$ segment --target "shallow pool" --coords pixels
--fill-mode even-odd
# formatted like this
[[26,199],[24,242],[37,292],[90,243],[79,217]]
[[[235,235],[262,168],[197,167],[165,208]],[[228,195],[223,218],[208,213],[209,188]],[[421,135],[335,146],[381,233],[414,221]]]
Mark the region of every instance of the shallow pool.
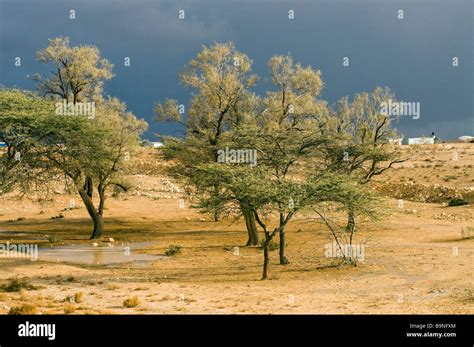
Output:
[[39,248],[38,253],[38,260],[52,261],[59,262],[82,264],[99,265],[105,265],[138,262],[140,263],[161,260],[167,257],[162,256],[140,253],[136,251],[148,247],[154,243],[148,242],[140,242],[138,243],[123,244],[103,243],[99,243],[97,247],[89,244],[72,245],[48,248]]

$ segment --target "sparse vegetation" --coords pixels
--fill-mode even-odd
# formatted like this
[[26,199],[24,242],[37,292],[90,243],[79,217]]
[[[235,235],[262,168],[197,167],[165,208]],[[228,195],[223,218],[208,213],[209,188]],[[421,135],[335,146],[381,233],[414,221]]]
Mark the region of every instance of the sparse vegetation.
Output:
[[[58,68],[37,83],[41,94],[0,87],[0,190],[6,202],[1,212],[7,242],[39,243],[44,255],[51,251],[84,246],[93,259],[88,265],[76,267],[45,261],[33,268],[25,260],[7,259],[4,280],[15,272],[50,286],[38,295],[25,292],[41,288],[30,283],[28,278],[12,278],[0,287],[3,292],[0,309],[11,314],[76,313],[83,301],[86,287],[88,312],[120,311],[139,306],[141,300],[147,301],[136,312],[152,311],[152,301],[177,312],[196,310],[202,294],[207,310],[228,308],[222,300],[244,301],[258,312],[274,312],[275,304],[299,313],[303,305],[279,305],[276,296],[313,286],[317,290],[300,294],[313,309],[343,307],[339,299],[326,293],[343,288],[348,308],[379,307],[383,310],[411,310],[424,300],[413,300],[402,308],[391,300],[395,291],[409,292],[400,276],[436,267],[440,248],[451,273],[440,280],[430,273],[409,290],[423,298],[440,292],[426,290],[426,283],[440,285],[466,281],[453,275],[468,269],[472,236],[472,212],[467,208],[446,208],[474,203],[471,174],[472,145],[448,144],[419,147],[391,145],[398,135],[395,126],[398,119],[380,111],[382,103],[396,101],[392,90],[380,87],[341,99],[333,106],[323,99],[323,75],[318,69],[298,63],[290,54],[270,57],[267,75],[262,78],[272,87],[258,95],[253,92],[259,78],[252,72],[252,60],[230,42],[204,47],[179,75],[183,84],[191,89],[189,107],[170,99],[156,104],[155,111],[158,121],[176,121],[184,127],[184,137],[164,138],[164,148],[138,148],[139,138],[147,124],[130,113],[122,101],[104,94],[102,83],[112,77],[112,66],[94,46],[70,47],[68,38],[57,38],[37,54],[41,62]],[[97,102],[97,118],[59,117],[53,111],[54,101]],[[102,266],[110,258],[126,254],[136,242],[155,243],[135,253],[152,257],[153,264],[145,269],[130,257],[120,265]],[[352,254],[355,244],[363,246],[368,239],[371,248],[369,265],[353,269],[363,257]],[[115,238],[87,241],[103,237],[105,202],[109,198],[115,208],[106,231]],[[39,211],[15,199],[30,193],[41,202]],[[232,149],[256,152],[255,160],[238,156],[221,160]],[[86,208],[63,207],[73,195],[78,194]],[[276,280],[258,286],[254,281],[262,264],[262,281],[274,275]],[[370,285],[369,297],[357,301],[364,282]],[[338,255],[324,253],[329,241]],[[92,234],[85,228],[85,215],[93,225]],[[89,64],[73,65],[94,53]],[[218,291],[225,292],[230,298],[211,298]],[[211,214],[213,221],[201,217],[198,213]],[[453,257],[446,256],[455,243]],[[183,297],[192,293],[198,300]],[[434,300],[425,305],[433,310]],[[459,306],[454,309],[463,312],[468,309]],[[374,224],[383,215],[384,223]],[[412,257],[424,251],[423,257]],[[203,289],[202,283],[212,283]]]
[[21,279],[17,278],[11,278],[7,284],[1,286],[1,289],[6,292],[19,292],[22,290],[33,290],[37,289],[37,287],[33,285],[25,278]]
[[67,315],[72,314],[76,311],[76,307],[73,305],[66,305],[64,308],[64,313]]
[[84,296],[83,292],[79,292],[74,295],[74,302],[77,303],[82,303],[84,298]]
[[126,308],[132,308],[137,306],[141,303],[140,302],[138,298],[139,297],[133,296],[135,297],[127,298],[127,299],[123,301],[123,306]]
[[455,199],[451,199],[448,203],[448,206],[460,206],[468,204],[464,199],[460,198],[453,198]]
[[178,245],[171,245],[165,250],[164,254],[167,256],[172,256],[177,254],[181,252],[181,249],[182,247]]
[[11,308],[8,313],[10,315],[33,315],[37,313],[37,310],[35,306],[27,304],[28,305],[25,305],[14,307]]

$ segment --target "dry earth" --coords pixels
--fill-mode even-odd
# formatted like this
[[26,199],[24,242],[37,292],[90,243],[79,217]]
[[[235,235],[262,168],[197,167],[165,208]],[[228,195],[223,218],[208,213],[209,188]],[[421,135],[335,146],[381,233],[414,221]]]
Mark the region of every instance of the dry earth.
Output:
[[[445,202],[433,203],[403,200],[382,189],[389,212],[381,221],[360,224],[356,242],[365,244],[365,259],[356,267],[339,265],[338,259],[325,257],[325,245],[332,241],[326,228],[312,215],[300,216],[289,224],[287,254],[291,264],[284,266],[278,265],[278,250],[271,253],[270,280],[260,281],[263,252],[257,247],[243,247],[247,238],[242,220],[214,222],[186,206],[179,208],[180,186],[165,176],[162,165],[152,150],[144,150],[130,179],[138,186],[128,194],[108,198],[106,214],[106,239],[112,236],[114,247],[122,247],[131,242],[151,241],[143,252],[162,256],[169,245],[181,245],[181,253],[146,263],[126,263],[115,265],[84,265],[50,261],[0,257],[0,284],[6,284],[14,277],[25,279],[37,289],[15,292],[0,292],[0,314],[7,314],[12,307],[31,304],[42,314],[73,313],[77,314],[100,313],[261,313],[268,314],[293,313],[474,313],[474,220],[472,204],[448,208]],[[58,191],[53,204],[44,207],[27,200],[17,201],[7,197],[0,201],[0,243],[37,243],[43,248],[74,244],[92,244],[88,239],[91,227],[85,209],[80,203],[78,197]],[[474,144],[451,144],[420,147],[417,156],[377,180],[378,185],[407,183],[408,190],[412,184],[435,185],[461,190],[470,198],[474,185]],[[136,296],[140,302],[136,307],[124,308],[123,300]],[[83,292],[83,302],[71,303],[66,298]],[[77,202],[78,208],[67,209],[72,198]],[[50,219],[61,214],[64,218]]]

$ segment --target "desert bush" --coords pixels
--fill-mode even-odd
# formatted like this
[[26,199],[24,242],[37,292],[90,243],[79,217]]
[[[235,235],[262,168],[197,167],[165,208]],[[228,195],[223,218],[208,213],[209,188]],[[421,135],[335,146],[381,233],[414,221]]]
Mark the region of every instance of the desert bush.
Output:
[[469,204],[464,199],[460,198],[455,198],[453,199],[452,199],[448,202],[448,206],[459,206]]
[[140,302],[139,303],[139,299],[135,296],[136,297],[127,298],[127,299],[123,301],[123,306],[127,308],[132,308],[138,306]]
[[180,253],[181,249],[181,246],[177,245],[171,245],[166,249],[164,254],[167,256],[172,256],[176,254]]
[[71,314],[75,312],[76,308],[72,305],[68,305],[64,307],[64,313],[67,314]]
[[4,285],[0,286],[2,287],[0,288],[6,292],[18,292],[22,290],[23,289],[29,290],[33,290],[37,289],[34,285],[30,284],[27,279],[23,279],[13,278],[14,279],[10,279],[8,283]]
[[67,296],[64,301],[66,301],[72,303],[79,303],[83,302],[84,296],[83,292],[78,292],[73,295]]
[[74,295],[74,299],[75,303],[82,303],[84,298],[84,296],[83,292],[79,292]]
[[29,315],[36,314],[37,311],[35,306],[26,304],[28,305],[17,306],[19,307],[13,307],[9,310],[8,314],[11,315]]
[[59,242],[61,239],[55,236],[49,236],[48,238],[48,242],[52,243]]

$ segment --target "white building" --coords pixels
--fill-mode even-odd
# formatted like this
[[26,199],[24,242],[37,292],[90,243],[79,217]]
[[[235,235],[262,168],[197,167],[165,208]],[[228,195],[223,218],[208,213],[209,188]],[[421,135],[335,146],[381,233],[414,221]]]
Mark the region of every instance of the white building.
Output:
[[474,137],[472,136],[461,136],[457,139],[460,141],[465,142],[470,142],[474,140]]
[[431,144],[433,144],[435,143],[435,138],[433,137],[423,137],[419,138],[409,138],[408,140],[408,144],[411,145]]
[[404,138],[398,138],[392,139],[394,138],[389,138],[388,141],[390,144],[401,145],[402,145],[403,139]]

